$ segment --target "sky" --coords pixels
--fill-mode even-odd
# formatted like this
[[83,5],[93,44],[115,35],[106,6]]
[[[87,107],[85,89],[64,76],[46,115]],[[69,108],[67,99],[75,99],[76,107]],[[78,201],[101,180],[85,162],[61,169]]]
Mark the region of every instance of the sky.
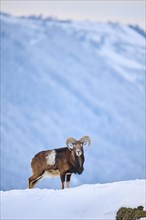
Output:
[[125,24],[138,24],[141,28],[145,29],[145,14],[146,0],[88,0],[68,0],[70,1],[64,0],[65,1],[59,0],[24,0],[26,1],[20,0],[1,0],[1,11],[4,12],[9,13],[13,15],[19,16],[24,15],[34,15],[32,14],[41,15],[45,17],[50,16],[56,17],[62,19],[87,20],[92,20],[100,22],[105,22],[110,21],[117,22]]

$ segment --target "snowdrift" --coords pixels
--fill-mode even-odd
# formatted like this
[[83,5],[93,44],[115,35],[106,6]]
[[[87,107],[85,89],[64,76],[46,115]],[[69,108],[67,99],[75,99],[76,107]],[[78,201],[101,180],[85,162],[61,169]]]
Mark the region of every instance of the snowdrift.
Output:
[[131,181],[127,181],[104,184],[87,185],[82,185],[78,187],[63,190],[39,189],[38,188],[30,190],[29,189],[21,190],[16,190],[1,192],[2,204],[1,202],[2,219],[30,219],[60,219],[88,219],[109,220],[114,220],[118,209],[123,206],[128,207],[134,208],[141,205],[146,209],[145,188],[146,180],[135,180]]

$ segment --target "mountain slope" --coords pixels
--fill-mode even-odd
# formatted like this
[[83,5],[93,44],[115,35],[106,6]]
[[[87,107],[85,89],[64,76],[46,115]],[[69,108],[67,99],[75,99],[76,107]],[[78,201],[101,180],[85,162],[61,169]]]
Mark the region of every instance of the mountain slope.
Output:
[[114,182],[116,183],[106,184],[84,185],[78,187],[69,189],[61,190],[36,189],[30,190],[27,189],[23,190],[14,190],[3,192],[1,192],[2,197],[1,212],[2,219],[65,219],[95,219],[114,220],[117,212],[119,208],[123,207],[127,207],[136,208],[141,205],[145,208],[145,198],[144,194],[145,190],[145,180],[134,180],[136,181]]
[[[145,51],[145,38],[129,27],[124,25],[108,23],[106,24],[87,22],[61,21],[49,18],[45,19],[34,17],[25,18],[13,17],[1,13],[1,102],[2,106],[1,111],[1,136],[2,174],[1,189],[6,190],[11,189],[26,188],[27,184],[27,178],[31,175],[30,170],[30,160],[37,152],[46,149],[52,149],[65,146],[66,137],[72,136],[78,138],[84,135],[89,135],[92,141],[92,145],[85,153],[86,160],[84,173],[80,176],[73,176],[71,184],[74,186],[85,183],[107,182],[139,178],[144,178],[144,167],[145,135],[144,118],[145,112],[144,95],[145,87],[144,83],[145,73],[145,65],[144,61]],[[59,178],[54,180],[43,180],[38,187],[60,188]]]

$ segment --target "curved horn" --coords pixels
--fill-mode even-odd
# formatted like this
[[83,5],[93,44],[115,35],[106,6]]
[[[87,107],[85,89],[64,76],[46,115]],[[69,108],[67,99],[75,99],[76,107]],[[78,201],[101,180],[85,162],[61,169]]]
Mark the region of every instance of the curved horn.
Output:
[[82,142],[84,146],[88,141],[88,145],[90,145],[91,144],[91,140],[89,136],[83,136],[80,140],[80,142]]
[[66,142],[67,146],[69,149],[70,150],[74,149],[73,148],[73,144],[77,141],[75,138],[69,137],[71,138],[67,138]]

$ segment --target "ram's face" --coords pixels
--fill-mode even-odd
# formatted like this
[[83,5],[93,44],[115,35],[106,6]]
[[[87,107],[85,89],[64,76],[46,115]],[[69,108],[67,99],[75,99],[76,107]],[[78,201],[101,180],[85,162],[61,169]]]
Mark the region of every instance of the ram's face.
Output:
[[72,156],[73,164],[76,170],[76,173],[81,174],[83,172],[84,168],[83,166],[84,162],[84,154],[83,143],[82,143],[78,141],[73,144],[72,153],[71,152]]
[[84,159],[85,161],[84,156],[84,144],[85,146],[88,142],[88,145],[90,145],[90,138],[87,136],[82,137],[78,142],[76,139],[72,138],[68,138],[66,142],[67,144],[68,149],[72,152],[72,156],[74,161],[73,160],[75,167],[76,165],[76,170],[78,174],[81,174],[83,172],[84,168],[83,169]]
[[83,147],[83,143],[82,143],[78,141],[74,142],[76,143],[69,143],[69,145],[68,145],[70,150],[73,151],[76,156],[79,157],[82,155],[83,155],[84,152]]

